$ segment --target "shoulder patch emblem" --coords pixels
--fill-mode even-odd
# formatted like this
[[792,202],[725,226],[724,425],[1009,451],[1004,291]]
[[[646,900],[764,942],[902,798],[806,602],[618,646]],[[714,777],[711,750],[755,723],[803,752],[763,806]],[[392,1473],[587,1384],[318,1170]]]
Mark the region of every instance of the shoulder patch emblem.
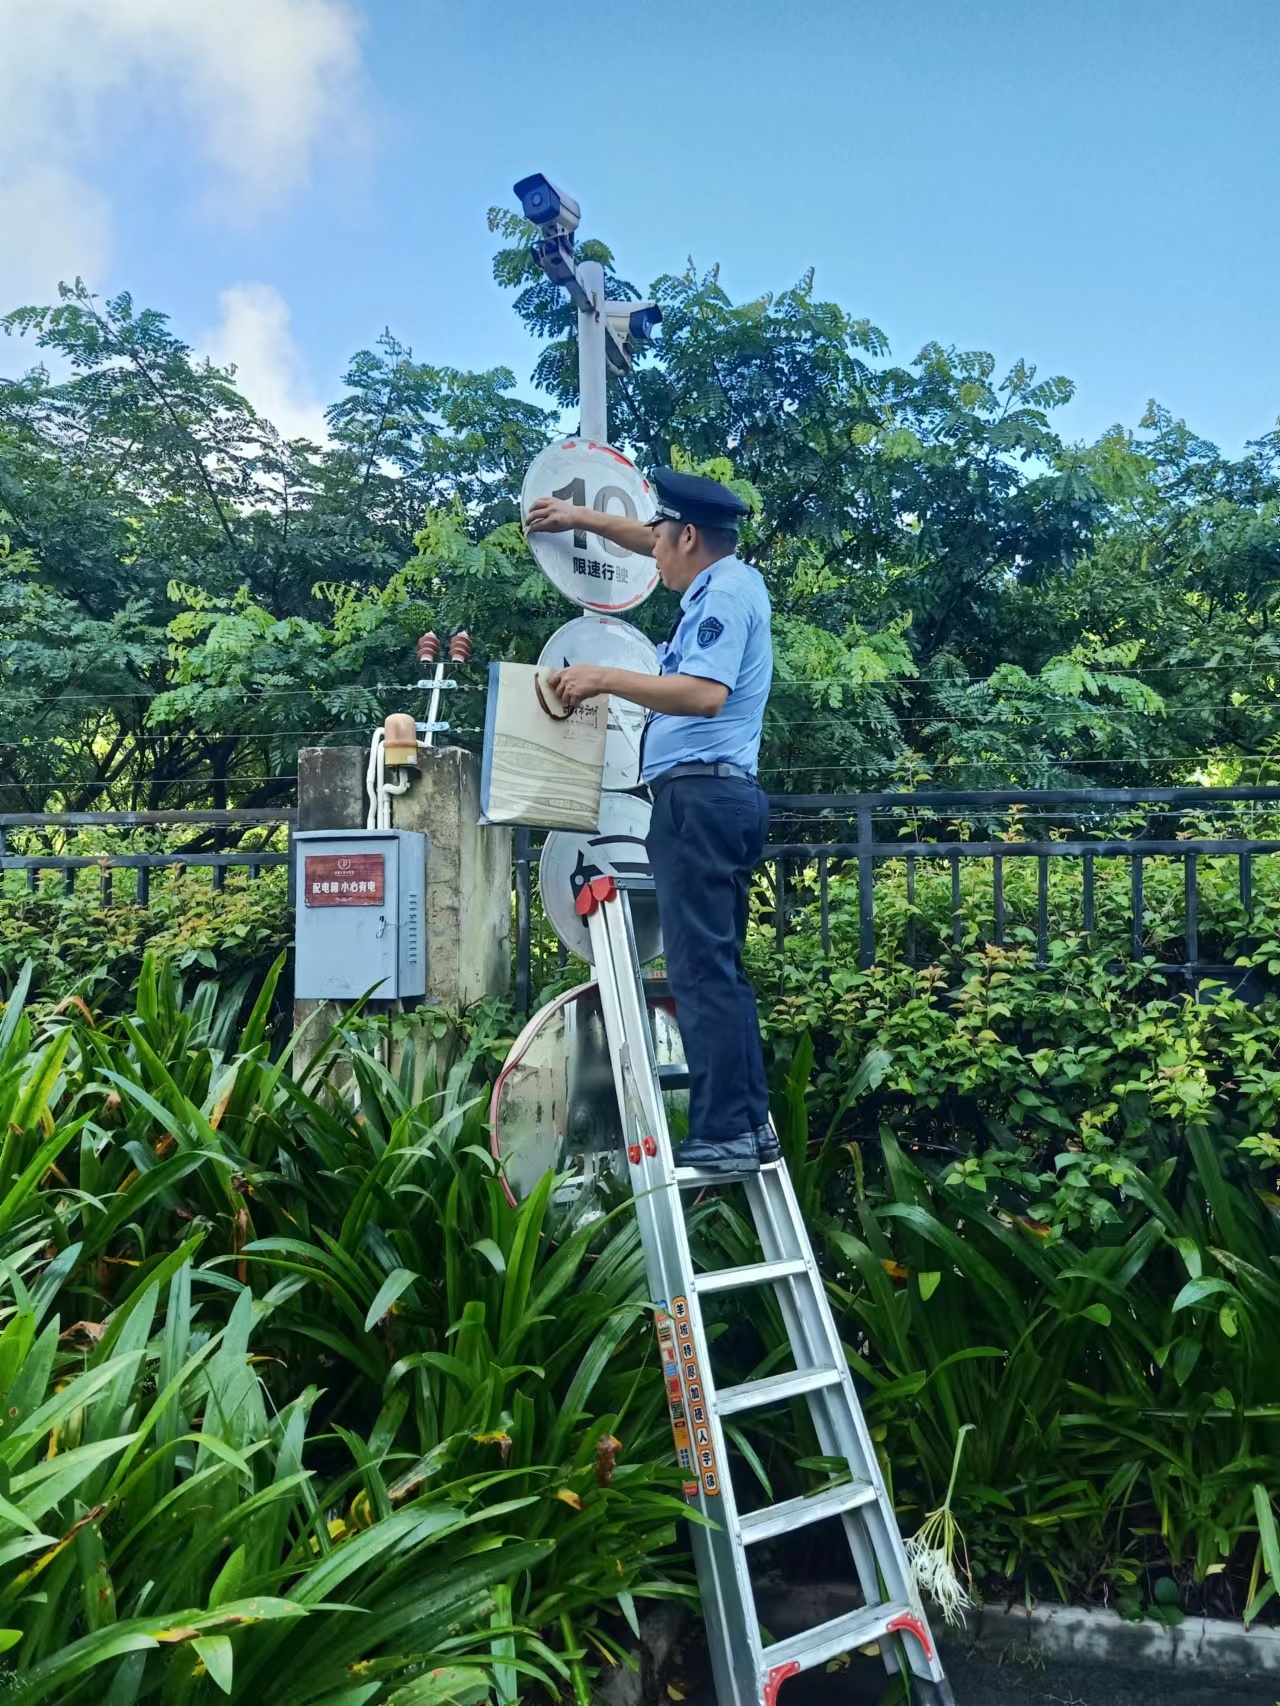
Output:
[[724,623],[714,616],[709,616],[702,621],[697,630],[697,640],[700,647],[705,649],[711,646],[720,638],[724,631]]

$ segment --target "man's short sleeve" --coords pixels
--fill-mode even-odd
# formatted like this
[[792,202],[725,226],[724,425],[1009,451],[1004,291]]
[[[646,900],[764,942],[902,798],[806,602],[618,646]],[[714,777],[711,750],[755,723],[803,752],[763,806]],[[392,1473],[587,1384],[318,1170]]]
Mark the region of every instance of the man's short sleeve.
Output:
[[719,682],[732,692],[737,684],[750,629],[752,614],[748,602],[728,589],[722,590],[712,587],[689,613],[681,634],[680,673]]

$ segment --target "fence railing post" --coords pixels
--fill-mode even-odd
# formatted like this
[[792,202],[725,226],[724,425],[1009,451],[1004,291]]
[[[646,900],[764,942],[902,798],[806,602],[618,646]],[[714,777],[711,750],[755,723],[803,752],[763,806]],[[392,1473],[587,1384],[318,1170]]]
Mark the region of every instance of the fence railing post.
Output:
[[822,951],[824,958],[830,955],[831,948],[830,927],[829,880],[828,860],[820,855],[817,862],[818,869],[820,904],[820,938]]
[[856,808],[856,838],[858,869],[859,922],[859,967],[868,970],[875,962],[874,903],[874,863],[873,850],[874,827],[871,804],[860,802]]
[[789,861],[785,855],[779,855],[774,862],[775,879],[774,883],[775,905],[774,914],[775,936],[775,951],[780,991],[785,989],[785,967],[788,895]]
[[1184,858],[1185,948],[1188,967],[1188,977],[1194,990],[1196,982],[1196,970],[1199,959],[1197,855],[1189,852]]
[[996,947],[1004,946],[1005,926],[1005,901],[1003,879],[1003,856],[994,854],[992,862],[993,900],[993,937]]
[[1094,855],[1086,853],[1083,857],[1083,911],[1082,918],[1083,930],[1086,935],[1093,936],[1095,928]]

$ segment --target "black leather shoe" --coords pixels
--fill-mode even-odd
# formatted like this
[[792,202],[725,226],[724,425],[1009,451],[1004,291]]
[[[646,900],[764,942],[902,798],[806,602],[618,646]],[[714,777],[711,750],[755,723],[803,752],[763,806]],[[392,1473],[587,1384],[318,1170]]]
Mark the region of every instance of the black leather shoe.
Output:
[[758,1160],[763,1165],[778,1162],[782,1155],[780,1143],[771,1125],[765,1124],[757,1129],[754,1135]]
[[695,1168],[702,1172],[732,1174],[758,1171],[760,1163],[756,1133],[752,1132],[738,1137],[721,1141],[687,1138],[675,1149],[673,1158],[676,1166]]

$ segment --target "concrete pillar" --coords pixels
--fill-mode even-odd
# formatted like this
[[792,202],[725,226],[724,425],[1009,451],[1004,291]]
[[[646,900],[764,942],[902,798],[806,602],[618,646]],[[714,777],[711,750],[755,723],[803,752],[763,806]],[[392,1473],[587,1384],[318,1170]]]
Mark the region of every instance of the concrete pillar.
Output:
[[485,995],[506,996],[511,988],[511,908],[512,832],[508,827],[480,826],[480,761],[476,754],[457,747],[420,748],[421,771],[405,794],[392,798],[393,827],[424,832],[430,839],[426,917],[428,1002],[454,1009],[465,1007]]
[[[420,749],[421,770],[406,793],[392,798],[392,827],[422,831],[429,837],[426,907],[427,988],[424,1004],[458,1010],[486,995],[508,995],[511,985],[511,904],[512,830],[479,825],[479,758],[464,749],[447,747]],[[297,829],[360,829],[366,825],[365,747],[303,749],[299,755]],[[295,1052],[295,1069],[301,1073],[345,1009],[343,1004],[310,1000],[294,1001],[294,1028],[308,1027]],[[373,1000],[365,1008],[370,1015],[390,1011],[391,1003]]]
[[333,748],[304,748],[298,754],[298,811],[296,827],[300,830],[343,829],[363,829],[367,819],[365,784],[368,751],[367,746]]

